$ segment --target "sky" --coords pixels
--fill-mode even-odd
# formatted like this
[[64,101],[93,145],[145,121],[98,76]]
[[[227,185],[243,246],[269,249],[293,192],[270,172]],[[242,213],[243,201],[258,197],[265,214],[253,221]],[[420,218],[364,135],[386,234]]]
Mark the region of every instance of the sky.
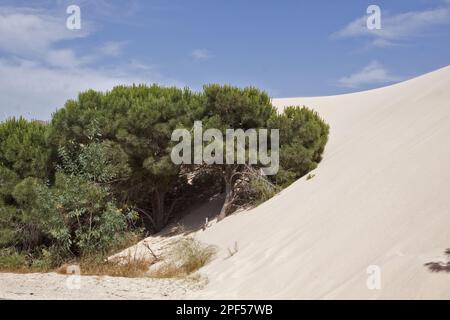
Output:
[[[30,119],[46,120],[69,99],[75,99],[78,93],[91,88],[106,91],[119,84],[156,83],[167,86],[189,87],[194,90],[200,90],[204,84],[215,83],[257,87],[266,91],[272,97],[321,96],[360,91],[389,85],[450,65],[450,0],[349,0],[281,1],[249,0],[140,0],[118,1],[96,0],[27,0],[0,0],[0,121],[16,115]],[[380,29],[368,30],[368,5],[377,5],[380,9]],[[67,28],[67,20],[72,21],[73,11],[66,12],[71,4],[80,7],[80,29]]]

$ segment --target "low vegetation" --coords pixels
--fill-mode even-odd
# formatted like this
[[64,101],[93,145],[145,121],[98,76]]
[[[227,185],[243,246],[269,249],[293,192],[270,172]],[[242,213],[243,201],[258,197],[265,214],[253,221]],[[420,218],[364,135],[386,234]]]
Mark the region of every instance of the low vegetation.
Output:
[[121,259],[109,260],[105,258],[101,258],[98,256],[94,256],[90,257],[85,257],[79,261],[75,261],[72,263],[66,263],[57,269],[57,273],[66,274],[70,273],[71,266],[75,265],[79,267],[82,274],[85,275],[103,275],[115,277],[145,277],[149,275],[149,268],[155,261],[146,257],[132,256],[127,256]]
[[172,247],[165,260],[150,273],[152,277],[163,278],[183,277],[191,274],[207,264],[213,259],[216,253],[216,248],[210,245],[206,245],[191,237],[187,237],[177,241]]

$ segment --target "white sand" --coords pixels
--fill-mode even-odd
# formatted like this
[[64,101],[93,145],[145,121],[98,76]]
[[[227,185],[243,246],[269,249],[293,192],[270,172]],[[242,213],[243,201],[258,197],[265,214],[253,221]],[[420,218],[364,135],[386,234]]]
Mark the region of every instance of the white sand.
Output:
[[[423,264],[434,261],[445,261],[444,250],[450,246],[450,66],[415,79],[385,88],[359,93],[330,97],[279,99],[274,100],[275,106],[304,105],[314,108],[331,126],[330,138],[323,160],[314,172],[315,177],[308,181],[303,178],[266,203],[248,213],[232,216],[199,234],[200,240],[216,244],[222,248],[232,248],[237,240],[239,252],[225,261],[226,252],[203,270],[211,281],[200,298],[255,298],[318,299],[349,298],[373,299],[410,298],[414,299],[433,298],[450,299],[450,273],[431,273]],[[366,283],[368,276],[366,272],[369,264],[381,267],[381,290],[368,290]]]
[[78,280],[69,276],[53,273],[18,274],[6,273],[0,273],[0,299],[10,299],[14,300],[31,299],[52,299],[57,300],[68,299],[72,300],[87,299],[106,299],[110,300],[129,299],[182,299],[187,293],[191,294],[204,286],[204,281],[164,279],[134,278],[111,277],[83,276]]
[[[121,297],[162,298],[168,290],[171,297],[203,298],[332,299],[336,298],[351,299],[433,298],[450,299],[450,273],[432,273],[423,265],[428,262],[447,261],[443,253],[450,245],[450,66],[418,78],[385,88],[359,93],[331,97],[276,99],[273,103],[280,108],[287,105],[305,105],[315,109],[331,126],[330,138],[324,157],[311,180],[301,179],[274,198],[255,209],[229,217],[196,234],[201,241],[217,245],[220,249],[218,257],[201,271],[211,282],[202,290],[176,290],[177,283],[143,279],[118,279],[89,277],[87,289],[72,294],[64,289],[53,291],[52,286],[62,286],[58,275],[22,275],[0,274],[0,298],[31,298],[19,294],[33,292],[33,297],[46,298],[102,298]],[[369,265],[379,266],[381,273],[381,290],[368,290],[366,283],[368,275],[366,271]],[[233,249],[237,241],[238,253],[228,258],[227,248]]]

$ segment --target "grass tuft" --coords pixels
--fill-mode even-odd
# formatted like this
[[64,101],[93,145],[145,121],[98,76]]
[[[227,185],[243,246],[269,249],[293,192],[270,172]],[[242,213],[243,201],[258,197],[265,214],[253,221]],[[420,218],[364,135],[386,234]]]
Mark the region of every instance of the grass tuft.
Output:
[[180,240],[175,243],[172,248],[167,261],[163,263],[151,273],[151,277],[164,278],[185,277],[198,270],[212,260],[216,253],[216,247],[209,245],[205,245],[194,239],[195,238],[188,237]]
[[147,277],[149,268],[155,261],[144,257],[139,257],[128,255],[128,256],[119,258],[112,260],[102,259],[98,257],[85,257],[73,264],[65,264],[56,270],[58,273],[65,274],[70,273],[70,266],[75,265],[79,266],[82,275],[96,275],[100,276],[123,277],[135,278],[138,277]]

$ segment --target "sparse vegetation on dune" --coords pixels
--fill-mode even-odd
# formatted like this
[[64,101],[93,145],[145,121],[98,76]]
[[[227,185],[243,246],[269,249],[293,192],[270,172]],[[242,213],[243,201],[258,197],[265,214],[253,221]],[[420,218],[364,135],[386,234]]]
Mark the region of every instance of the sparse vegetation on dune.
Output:
[[216,253],[216,248],[210,245],[206,245],[191,237],[186,237],[179,240],[172,246],[165,260],[150,273],[151,277],[163,278],[182,277],[187,276],[200,269],[212,260]]
[[75,261],[73,264],[67,263],[55,270],[59,273],[64,274],[70,273],[70,266],[75,265],[79,267],[83,275],[93,275],[119,277],[145,277],[149,276],[148,272],[149,268],[155,261],[144,257],[128,256],[118,260],[110,260],[94,256],[92,257],[86,257],[79,261]]

